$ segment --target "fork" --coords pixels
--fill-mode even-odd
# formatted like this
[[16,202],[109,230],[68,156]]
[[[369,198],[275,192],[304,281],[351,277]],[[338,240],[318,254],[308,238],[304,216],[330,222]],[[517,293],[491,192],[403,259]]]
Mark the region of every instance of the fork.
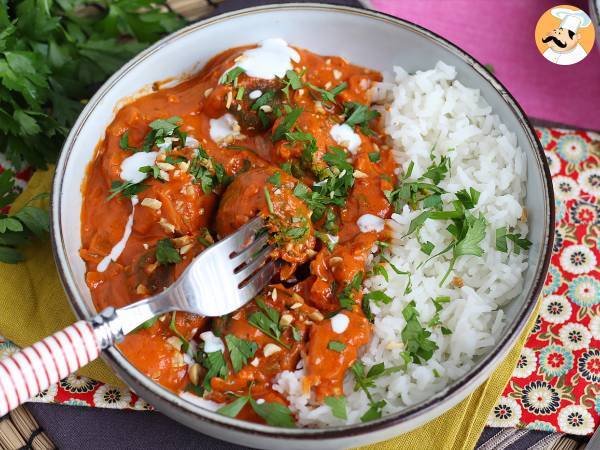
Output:
[[105,309],[90,320],[82,320],[0,361],[0,417],[63,378],[97,358],[101,351],[123,340],[125,336],[153,317],[173,311],[184,311],[210,317],[225,315],[241,307],[255,297],[266,285],[278,269],[278,263],[268,258],[274,247],[268,243],[268,233],[261,233],[265,225],[264,219],[256,217],[226,238],[209,247],[194,259],[178,279],[169,287],[158,294],[118,309],[111,307]]

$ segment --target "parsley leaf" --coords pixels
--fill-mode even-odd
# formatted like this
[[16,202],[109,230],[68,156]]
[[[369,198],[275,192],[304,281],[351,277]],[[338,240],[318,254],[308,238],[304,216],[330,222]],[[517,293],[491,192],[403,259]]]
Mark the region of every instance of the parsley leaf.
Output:
[[343,82],[328,91],[328,90],[318,87],[311,83],[305,83],[309,88],[321,94],[322,99],[326,102],[333,103],[337,103],[335,97],[343,91],[348,87],[348,82]]
[[180,255],[170,239],[162,239],[157,242],[156,249],[156,259],[159,264],[164,265],[174,263],[180,263],[182,260]]
[[229,372],[224,356],[222,351],[214,351],[216,352],[203,353],[203,357],[199,361],[207,370],[203,383],[204,388],[209,391],[211,390],[210,380],[214,377],[218,377],[224,379],[228,376]]
[[336,396],[329,396],[324,399],[325,404],[330,407],[333,416],[341,419],[346,420],[347,418],[346,397],[342,396],[334,397]]
[[344,114],[346,118],[345,123],[352,127],[359,126],[364,135],[372,135],[375,133],[369,127],[369,122],[374,119],[378,118],[381,114],[379,112],[371,109],[367,106],[356,102],[344,102]]
[[106,201],[111,201],[115,196],[120,196],[124,198],[130,198],[134,196],[148,188],[149,186],[142,183],[134,183],[126,181],[120,181],[116,180],[113,181],[109,190],[110,194],[106,199]]
[[434,351],[438,349],[437,343],[429,339],[431,332],[427,331],[421,324],[418,319],[419,314],[416,308],[415,302],[411,300],[402,311],[402,315],[407,322],[401,333],[402,340],[407,351],[415,363],[420,364],[421,360],[428,361],[433,355]]
[[210,193],[219,186],[226,186],[232,179],[226,172],[224,167],[213,158],[209,156],[207,152],[201,146],[196,150],[196,154],[190,163],[188,171],[193,178],[195,183],[200,183],[201,186],[204,193],[208,194]]
[[286,114],[273,133],[272,138],[272,142],[276,142],[284,138],[286,134],[291,130],[294,124],[300,115],[303,111],[303,108],[295,108]]
[[373,301],[388,304],[392,302],[393,298],[389,296],[384,292],[379,290],[375,290],[367,293],[363,296],[362,303],[362,309],[364,313],[366,318],[371,322],[373,322],[374,318],[370,308],[370,302]]
[[245,73],[245,69],[241,67],[237,66],[227,71],[220,80],[220,84],[232,84],[232,82],[235,87],[237,87],[237,78],[243,73]]
[[279,326],[280,314],[277,310],[265,304],[261,298],[256,298],[255,301],[260,310],[251,314],[248,320],[249,324],[258,329],[266,335],[270,337],[287,349],[291,348],[281,340],[281,330]]
[[189,343],[187,339],[180,333],[176,326],[176,311],[172,312],[171,320],[169,326],[170,330],[181,340],[182,345],[182,349],[184,353],[188,353],[187,352],[189,348]]
[[352,310],[352,308],[355,303],[354,299],[354,295],[360,288],[362,284],[364,276],[364,272],[357,272],[353,277],[351,281],[342,291],[339,295],[339,301],[341,307],[348,310]]
[[295,423],[293,415],[287,406],[277,402],[269,402],[259,403],[250,396],[249,400],[253,410],[267,422],[267,424],[278,427],[295,428]]
[[239,338],[234,335],[230,334],[225,336],[225,338],[234,373],[239,372],[242,368],[244,366],[248,364],[248,360],[253,357],[258,347],[255,342],[250,341]]
[[533,243],[524,237],[520,236],[520,234],[510,233],[506,226],[496,229],[495,235],[496,247],[497,250],[507,253],[508,249],[507,240],[513,241],[514,247],[515,254],[519,254],[521,249],[528,250]]
[[228,417],[235,418],[240,412],[247,403],[249,398],[248,396],[241,396],[232,402],[218,409],[216,412],[220,414]]
[[329,341],[327,348],[330,350],[340,353],[346,348],[346,344],[343,343],[338,341],[332,340],[333,341]]

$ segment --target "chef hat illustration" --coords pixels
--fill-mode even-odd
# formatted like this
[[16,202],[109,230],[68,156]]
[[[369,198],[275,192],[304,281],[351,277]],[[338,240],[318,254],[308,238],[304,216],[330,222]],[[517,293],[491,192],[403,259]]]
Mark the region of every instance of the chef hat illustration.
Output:
[[560,27],[564,29],[569,30],[575,33],[577,32],[579,28],[584,28],[590,25],[591,21],[589,17],[582,11],[575,11],[570,9],[564,8],[555,8],[551,10],[551,14],[561,20]]

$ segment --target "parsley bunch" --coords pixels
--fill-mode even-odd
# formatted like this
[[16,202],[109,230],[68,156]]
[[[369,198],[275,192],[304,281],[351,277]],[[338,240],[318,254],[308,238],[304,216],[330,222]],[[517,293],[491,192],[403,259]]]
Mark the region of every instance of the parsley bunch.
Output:
[[98,1],[62,0],[58,1],[36,0],[0,0],[0,150],[18,168],[27,163],[37,168],[46,168],[48,163],[55,161],[64,138],[81,109],[83,102],[90,97],[103,81],[134,55],[164,34],[175,30],[184,24],[176,15],[162,9],[163,0],[102,0]]

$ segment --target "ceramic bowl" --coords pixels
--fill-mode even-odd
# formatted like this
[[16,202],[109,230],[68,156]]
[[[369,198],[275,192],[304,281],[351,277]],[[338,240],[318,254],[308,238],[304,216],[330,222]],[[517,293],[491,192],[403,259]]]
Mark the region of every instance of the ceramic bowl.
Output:
[[132,389],[163,413],[196,430],[232,442],[260,448],[315,449],[352,447],[389,438],[412,429],[450,409],[482,383],[501,362],[523,330],[531,315],[543,284],[551,253],[554,222],[554,204],[550,174],[543,152],[535,133],[516,101],[484,67],[463,51],[433,33],[413,24],[376,12],[345,7],[313,4],[288,4],[250,8],[226,14],[196,23],[168,36],[134,58],[109,79],[90,100],[70,132],[57,165],[52,197],[52,225],[54,252],[66,292],[78,317],[88,319],[96,313],[85,280],[85,265],[78,253],[81,244],[80,219],[82,200],[81,188],[88,165],[93,158],[96,145],[103,136],[119,105],[128,99],[148,91],[153,82],[170,78],[179,79],[203,66],[213,55],[232,47],[256,43],[268,37],[282,37],[290,43],[317,53],[343,56],[353,63],[388,72],[394,64],[401,65],[409,71],[432,68],[439,59],[456,67],[460,81],[467,86],[479,88],[486,99],[516,138],[527,159],[527,206],[532,245],[522,293],[505,308],[506,325],[497,344],[481,357],[466,375],[425,401],[373,422],[326,429],[283,429],[228,418],[190,403],[152,381],[139,371],[114,347],[103,353],[104,359]]

